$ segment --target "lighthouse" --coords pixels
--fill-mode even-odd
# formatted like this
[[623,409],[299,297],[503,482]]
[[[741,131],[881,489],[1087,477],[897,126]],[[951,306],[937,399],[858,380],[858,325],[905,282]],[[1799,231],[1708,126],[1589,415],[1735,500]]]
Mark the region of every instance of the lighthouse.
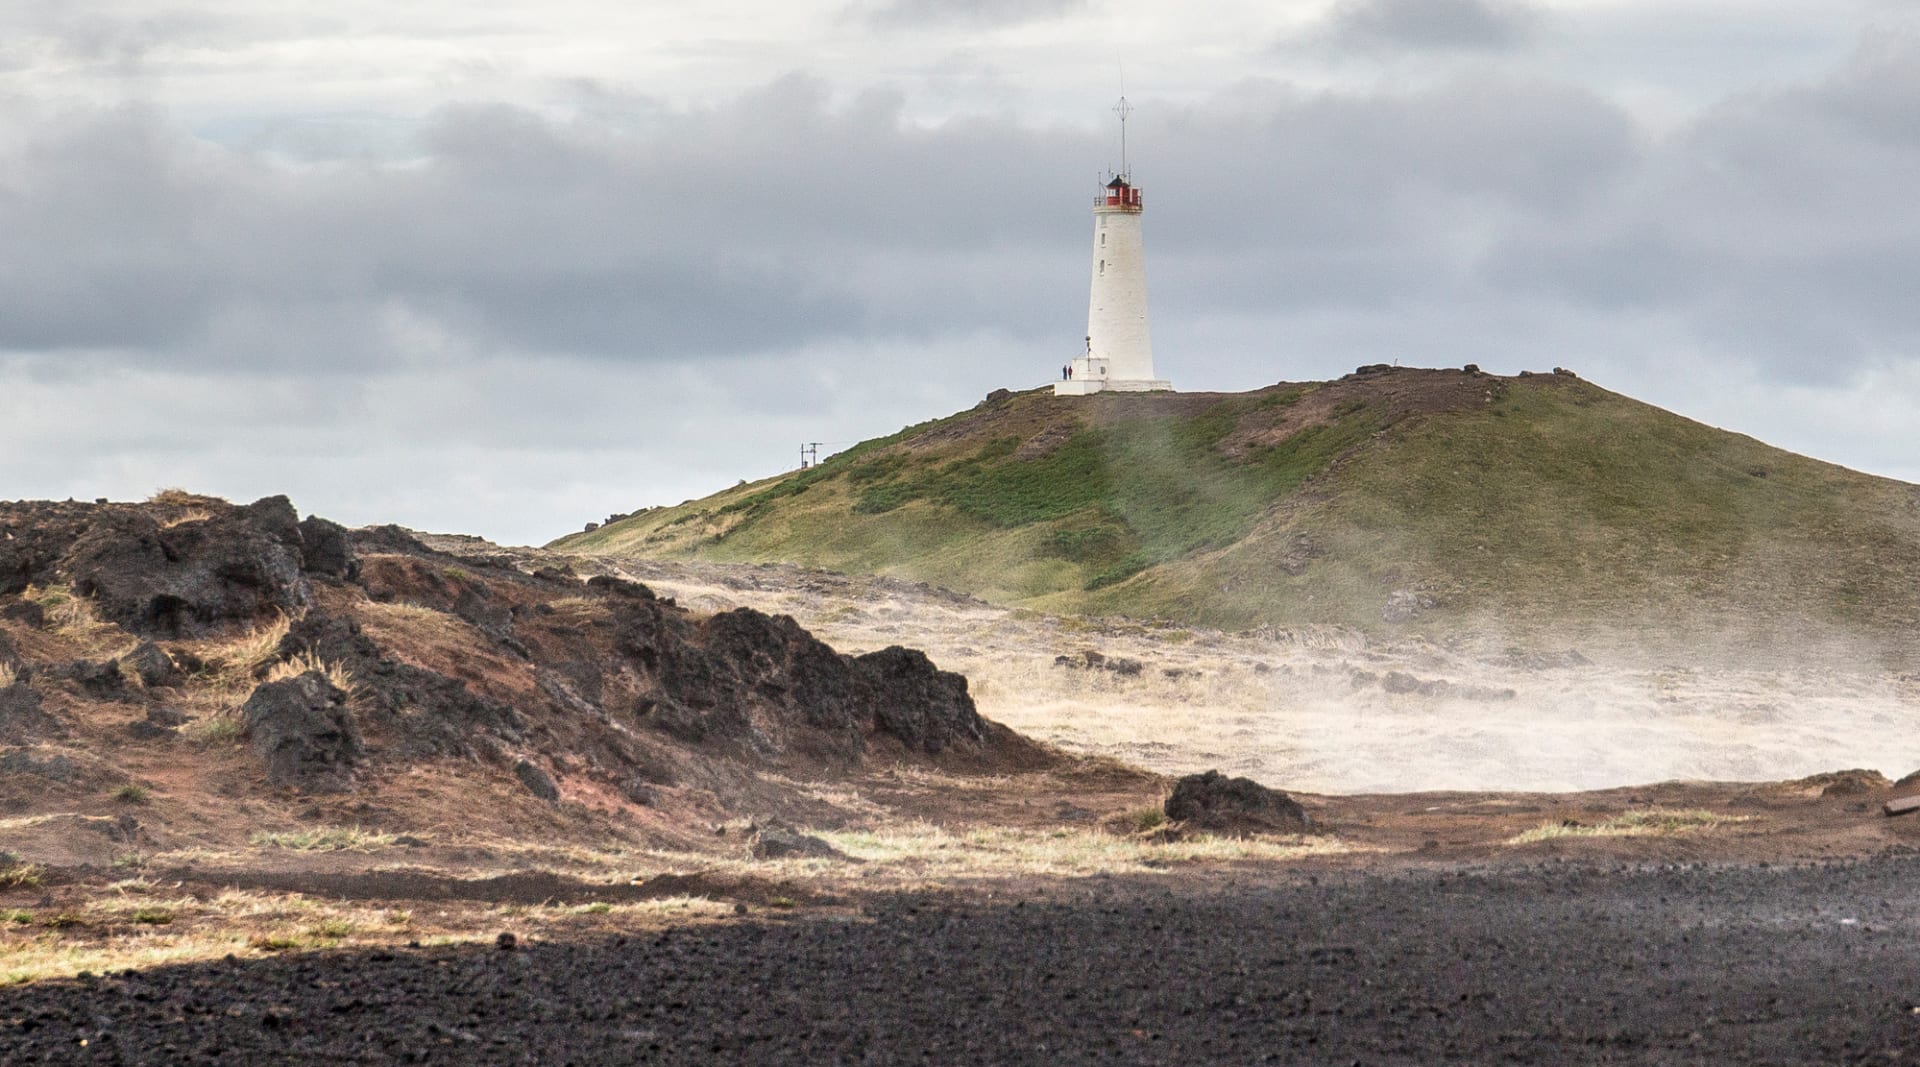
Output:
[[1084,351],[1062,370],[1062,380],[1055,383],[1055,395],[1085,395],[1105,391],[1171,391],[1171,382],[1154,377],[1147,305],[1142,231],[1143,197],[1127,168],[1125,126],[1131,107],[1123,96],[1116,108],[1121,124],[1121,168],[1094,197],[1094,232],[1089,309]]

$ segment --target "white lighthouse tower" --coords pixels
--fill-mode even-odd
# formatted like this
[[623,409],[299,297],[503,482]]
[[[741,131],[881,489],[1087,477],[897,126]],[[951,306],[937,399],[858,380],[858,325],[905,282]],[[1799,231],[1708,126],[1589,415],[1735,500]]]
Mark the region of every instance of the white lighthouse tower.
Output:
[[1062,379],[1055,384],[1055,395],[1085,395],[1103,391],[1171,391],[1171,382],[1154,377],[1147,306],[1141,219],[1143,212],[1142,191],[1133,185],[1126,157],[1125,123],[1132,109],[1123,96],[1115,108],[1121,122],[1121,168],[1094,199],[1095,222],[1091,286],[1085,351],[1062,370]]

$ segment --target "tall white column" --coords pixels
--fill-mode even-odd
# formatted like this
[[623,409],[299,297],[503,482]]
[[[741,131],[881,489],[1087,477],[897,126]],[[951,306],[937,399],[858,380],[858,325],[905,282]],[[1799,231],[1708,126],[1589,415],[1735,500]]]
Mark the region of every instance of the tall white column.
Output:
[[1171,390],[1171,382],[1155,379],[1148,317],[1141,219],[1143,211],[1143,194],[1122,178],[1115,178],[1096,199],[1089,309],[1085,352],[1071,363],[1070,376],[1055,385],[1055,395],[1081,395],[1108,390],[1127,391]]

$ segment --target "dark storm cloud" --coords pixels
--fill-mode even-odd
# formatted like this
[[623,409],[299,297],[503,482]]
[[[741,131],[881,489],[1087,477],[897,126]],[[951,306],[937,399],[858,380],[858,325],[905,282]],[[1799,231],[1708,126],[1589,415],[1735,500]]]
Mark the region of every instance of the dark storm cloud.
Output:
[[1363,52],[1386,50],[1505,50],[1521,46],[1535,35],[1544,17],[1539,7],[1516,0],[1341,0],[1305,39],[1314,45]]
[[[196,138],[150,109],[44,114],[0,139],[0,233],[0,352],[116,351],[147,365],[297,374],[431,358],[469,360],[537,353],[645,364],[861,344],[914,347],[990,329],[1025,345],[1067,345],[1080,334],[1090,166],[1108,152],[1105,136],[981,118],[918,126],[884,93],[834,104],[817,82],[787,77],[716,108],[674,109],[637,99],[622,119],[555,119],[504,105],[441,109],[421,126],[409,160],[283,164]],[[1256,83],[1185,110],[1147,103],[1136,117],[1135,166],[1146,188],[1156,320],[1218,314],[1256,319],[1342,312],[1403,317],[1439,301],[1499,318],[1523,306],[1567,309],[1566,322],[1624,313],[1677,322],[1698,345],[1816,380],[1837,380],[1875,356],[1911,350],[1920,331],[1919,130],[1901,105],[1920,78],[1920,47],[1880,45],[1820,84],[1735,99],[1668,137],[1651,138],[1617,105],[1587,91],[1535,80],[1473,77],[1405,93],[1314,92]],[[1410,327],[1403,347],[1412,359],[1441,340]]]
[[[879,332],[915,336],[974,327],[1023,309],[988,280],[1020,276],[1019,264],[1077,244],[1081,220],[1059,206],[1079,199],[1079,160],[1090,153],[1074,136],[965,120],[922,131],[902,121],[897,100],[872,96],[835,109],[812,82],[789,78],[717,110],[653,114],[633,127],[548,120],[511,107],[449,108],[427,123],[416,160],[386,166],[354,161],[287,167],[195,139],[149,110],[53,116],[0,147],[12,195],[0,200],[0,225],[12,247],[0,264],[0,350],[114,349],[187,363],[303,364],[310,347],[273,336],[273,313],[337,346],[336,365],[385,359],[378,336],[395,314],[427,321],[478,351],[543,351],[640,360],[735,354]],[[896,273],[885,265],[905,254],[932,268]]]
[[915,28],[954,24],[977,26],[1009,26],[1055,18],[1085,10],[1088,0],[893,0],[883,4],[861,4],[850,9],[850,15],[881,28]]

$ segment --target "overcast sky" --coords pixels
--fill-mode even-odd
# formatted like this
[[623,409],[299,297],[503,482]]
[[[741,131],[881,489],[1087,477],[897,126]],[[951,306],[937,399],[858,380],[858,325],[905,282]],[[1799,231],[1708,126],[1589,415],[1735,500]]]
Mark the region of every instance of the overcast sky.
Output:
[[1157,0],[787,0],[759,3],[293,0],[12,0],[0,5],[0,497],[140,498],[171,485],[243,500],[284,491],[304,512],[539,543],[617,510],[677,501],[793,466],[802,440],[839,446],[972,405],[991,389],[1047,383],[1084,336],[1092,187],[1119,155],[1112,105],[1125,79],[1132,169],[1143,190],[1156,369],[1182,389],[1234,389],[1339,375],[1364,362],[1575,370],[1602,385],[1769,442],[1876,473],[1920,482],[1920,21],[1910,0],[1276,0],[1180,5]]

